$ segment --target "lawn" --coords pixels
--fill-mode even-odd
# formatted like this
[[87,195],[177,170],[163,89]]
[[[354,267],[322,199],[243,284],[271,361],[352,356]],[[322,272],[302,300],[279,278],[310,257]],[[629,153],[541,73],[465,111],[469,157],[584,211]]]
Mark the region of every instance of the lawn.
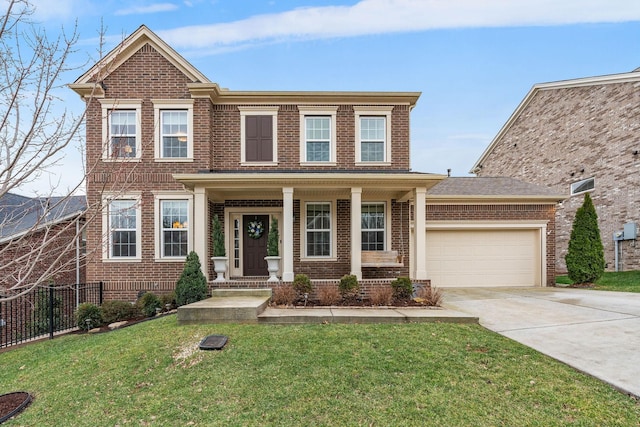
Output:
[[[488,331],[478,325],[430,324],[340,325],[336,324],[291,326],[231,325],[178,326],[173,315],[112,332],[96,335],[70,335],[0,353],[0,393],[21,390],[31,391],[36,398],[29,408],[6,426],[189,426],[234,425],[311,426],[424,426],[471,426],[638,425],[640,406],[635,400],[616,391],[609,386],[508,339]],[[201,351],[196,348],[201,338],[211,333],[229,335],[229,342],[223,351]]]
[[[593,289],[611,291],[636,292],[640,292],[640,271],[624,271],[622,272],[605,272],[603,276],[595,284]],[[557,284],[571,284],[571,280],[566,276],[559,276],[555,278]]]

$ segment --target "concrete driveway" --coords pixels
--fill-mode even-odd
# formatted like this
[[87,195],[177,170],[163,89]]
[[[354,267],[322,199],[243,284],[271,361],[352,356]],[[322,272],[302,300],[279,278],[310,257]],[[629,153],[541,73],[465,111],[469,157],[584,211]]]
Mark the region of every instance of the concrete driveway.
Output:
[[557,288],[444,288],[444,307],[478,316],[481,325],[604,381],[626,393],[640,397],[640,293],[609,292],[579,289]]

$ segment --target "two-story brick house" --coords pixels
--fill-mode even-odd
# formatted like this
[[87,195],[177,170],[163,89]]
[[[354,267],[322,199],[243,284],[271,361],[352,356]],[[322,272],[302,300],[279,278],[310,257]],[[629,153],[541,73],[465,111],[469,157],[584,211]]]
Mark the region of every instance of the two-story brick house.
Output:
[[575,213],[582,204],[586,192],[590,193],[597,211],[608,270],[616,269],[625,270],[640,268],[640,248],[633,233],[620,236],[626,224],[640,224],[638,177],[640,165],[640,149],[636,135],[640,126],[640,89],[640,69],[628,73],[582,78],[534,85],[475,164],[472,171],[479,176],[507,176],[546,186],[567,197],[557,208],[557,271],[566,272],[565,258]]
[[[296,273],[305,273],[315,280],[335,281],[346,274],[354,274],[368,285],[406,275],[417,281],[429,281],[428,265],[442,266],[434,251],[427,251],[430,226],[439,231],[529,229],[536,235],[530,249],[532,272],[527,284],[553,284],[547,230],[553,234],[553,213],[558,197],[545,189],[530,186],[523,196],[515,180],[499,183],[488,180],[470,197],[457,189],[448,195],[437,194],[430,202],[429,191],[446,176],[410,171],[409,115],[420,94],[413,92],[294,92],[236,91],[222,89],[203,75],[146,27],[142,26],[111,53],[69,86],[87,101],[87,197],[90,206],[102,205],[101,220],[88,225],[87,244],[101,253],[87,262],[87,278],[104,281],[108,297],[125,298],[140,290],[168,291],[174,288],[188,252],[194,249],[200,256],[206,276],[213,280],[211,226],[214,215],[220,217],[225,233],[229,281],[214,286],[264,286],[266,275],[266,237],[271,218],[279,220],[281,262],[279,275],[283,281],[291,281]],[[370,264],[364,254],[377,251],[399,255],[381,267]],[[435,211],[430,222],[429,209]]]

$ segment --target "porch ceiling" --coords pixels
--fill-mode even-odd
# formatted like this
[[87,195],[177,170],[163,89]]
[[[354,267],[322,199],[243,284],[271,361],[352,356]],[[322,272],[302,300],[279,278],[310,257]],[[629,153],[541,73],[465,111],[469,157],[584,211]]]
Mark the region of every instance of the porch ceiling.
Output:
[[188,189],[204,188],[209,198],[217,201],[240,199],[282,199],[282,187],[294,188],[294,198],[351,198],[351,188],[362,188],[362,196],[363,200],[386,199],[408,199],[415,188],[424,188],[428,190],[443,179],[444,175],[417,173],[255,173],[215,173],[177,174],[173,177]]

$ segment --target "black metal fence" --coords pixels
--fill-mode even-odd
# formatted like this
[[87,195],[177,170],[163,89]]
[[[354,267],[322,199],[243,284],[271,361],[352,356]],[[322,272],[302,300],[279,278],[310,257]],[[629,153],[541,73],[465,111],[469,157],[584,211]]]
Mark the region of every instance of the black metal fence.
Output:
[[56,333],[76,329],[74,314],[78,305],[87,302],[101,306],[103,298],[103,282],[85,284],[61,285],[38,287],[28,294],[12,299],[0,302],[0,348],[6,347],[36,339],[46,337],[53,338]]

